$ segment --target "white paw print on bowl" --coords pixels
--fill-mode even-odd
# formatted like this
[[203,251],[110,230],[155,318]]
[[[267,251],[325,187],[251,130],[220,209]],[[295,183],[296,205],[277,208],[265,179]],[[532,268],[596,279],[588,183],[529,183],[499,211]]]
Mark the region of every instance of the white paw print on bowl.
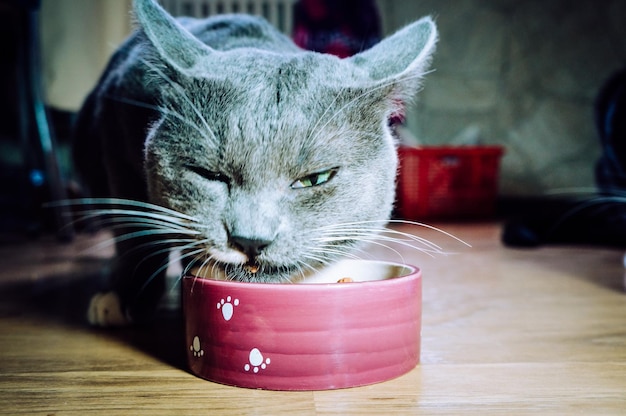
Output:
[[195,357],[200,357],[204,355],[204,351],[201,347],[201,343],[199,338],[200,337],[196,336],[193,339],[192,344],[190,347],[190,351],[192,352]]
[[239,299],[232,299],[230,295],[225,299],[221,299],[221,301],[217,303],[217,310],[221,310],[223,318],[228,321],[232,318],[234,311],[234,307],[239,306]]
[[246,363],[244,366],[245,371],[250,371],[251,369],[254,373],[258,373],[260,368],[261,369],[265,370],[270,363],[271,362],[270,358],[264,358],[262,354],[258,348],[253,348],[249,354],[249,363]]

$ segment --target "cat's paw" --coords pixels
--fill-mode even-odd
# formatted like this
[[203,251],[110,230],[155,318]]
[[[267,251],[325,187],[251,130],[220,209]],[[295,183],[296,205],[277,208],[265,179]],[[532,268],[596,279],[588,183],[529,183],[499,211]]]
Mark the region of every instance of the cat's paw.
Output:
[[87,313],[87,318],[90,324],[94,326],[105,327],[116,327],[129,325],[131,322],[123,311],[122,308],[119,296],[114,292],[107,292],[105,293],[96,293],[91,299]]

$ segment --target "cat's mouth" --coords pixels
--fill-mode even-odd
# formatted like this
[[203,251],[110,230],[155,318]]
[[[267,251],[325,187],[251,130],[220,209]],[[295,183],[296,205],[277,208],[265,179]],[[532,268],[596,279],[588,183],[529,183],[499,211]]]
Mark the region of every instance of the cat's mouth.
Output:
[[274,265],[264,262],[228,263],[213,261],[204,262],[201,266],[194,267],[190,270],[190,274],[194,276],[220,280],[256,283],[287,283],[296,281],[305,277],[301,269],[293,265]]
[[260,269],[260,265],[256,262],[247,262],[243,267],[243,269],[247,272],[251,274],[256,274],[259,270]]

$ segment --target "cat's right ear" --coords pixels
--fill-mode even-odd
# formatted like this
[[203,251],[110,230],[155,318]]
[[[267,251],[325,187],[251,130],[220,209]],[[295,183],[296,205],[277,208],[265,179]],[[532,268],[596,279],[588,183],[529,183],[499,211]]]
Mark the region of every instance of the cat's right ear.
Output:
[[373,47],[350,58],[353,64],[367,71],[372,79],[388,85],[397,85],[397,93],[401,99],[408,100],[417,92],[422,77],[428,68],[438,39],[436,26],[431,17],[425,17],[399,30],[394,34],[384,39]]
[[162,58],[179,71],[185,73],[193,72],[195,65],[216,51],[204,44],[183,27],[154,0],[134,0],[133,7],[135,16],[147,36]]

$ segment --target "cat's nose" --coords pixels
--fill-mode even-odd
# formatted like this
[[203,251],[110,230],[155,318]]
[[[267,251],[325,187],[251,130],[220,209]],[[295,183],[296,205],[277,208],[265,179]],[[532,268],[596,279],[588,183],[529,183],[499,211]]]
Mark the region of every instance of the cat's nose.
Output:
[[238,236],[231,236],[231,242],[234,247],[248,256],[249,260],[252,260],[260,254],[267,246],[271,244],[271,241],[262,239],[257,239]]

